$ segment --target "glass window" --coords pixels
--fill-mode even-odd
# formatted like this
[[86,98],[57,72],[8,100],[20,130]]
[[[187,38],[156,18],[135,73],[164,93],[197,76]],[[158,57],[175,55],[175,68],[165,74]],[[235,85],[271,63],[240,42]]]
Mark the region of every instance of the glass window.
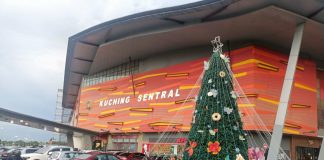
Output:
[[117,142],[123,142],[123,139],[121,138],[119,138]]
[[132,74],[140,72],[139,71],[139,60],[133,60],[135,61],[124,63],[101,72],[91,75],[84,76],[82,82],[81,87],[85,87],[93,85],[107,81],[125,77],[130,75],[132,72]]
[[39,149],[26,149],[26,153],[33,153]]
[[96,160],[107,160],[107,156],[104,154],[100,154],[96,156]]
[[51,152],[55,152],[60,151],[60,148],[54,148],[49,151]]
[[70,151],[72,149],[68,148],[62,148],[62,151]]
[[110,155],[106,155],[108,156],[108,160],[118,160],[118,158],[114,157],[116,156]]
[[77,159],[86,159],[92,156],[90,155],[92,154],[89,154],[83,153],[75,157]]

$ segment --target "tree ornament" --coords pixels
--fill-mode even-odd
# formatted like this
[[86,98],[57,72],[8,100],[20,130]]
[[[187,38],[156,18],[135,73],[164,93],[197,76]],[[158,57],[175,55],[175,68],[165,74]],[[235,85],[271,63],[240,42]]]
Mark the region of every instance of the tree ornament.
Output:
[[225,57],[224,61],[225,63],[229,63],[230,61],[229,57]]
[[223,82],[226,84],[228,84],[228,81],[226,80]]
[[231,91],[230,93],[232,98],[235,99],[237,98],[237,95],[235,91]]
[[188,147],[185,149],[188,153],[190,157],[193,155],[194,149],[197,145],[197,142],[193,141],[189,141],[189,147]]
[[240,151],[240,149],[236,147],[235,150],[238,154]]
[[195,121],[195,116],[193,116],[192,124],[193,123],[194,125]]
[[213,113],[212,116],[212,120],[215,121],[219,121],[221,118],[221,114],[217,113]]
[[226,56],[224,54],[220,54],[220,58],[224,60]]
[[209,134],[214,136],[216,133],[215,131],[210,129],[209,132]]
[[196,131],[199,133],[203,133],[205,131],[201,130]]
[[224,107],[224,112],[229,115],[230,114],[232,113],[233,109],[234,108]]
[[210,128],[209,132],[211,136],[212,134],[214,136],[218,131],[218,129],[216,128],[212,130]]
[[220,71],[219,74],[219,76],[223,78],[224,76],[225,78],[226,74],[224,71]]
[[233,126],[233,128],[236,132],[238,129],[238,127],[237,126]]
[[213,142],[215,143],[211,142],[208,143],[208,148],[207,149],[208,153],[210,153],[214,155],[218,154],[221,150],[221,147],[218,141]]
[[216,89],[210,89],[210,90],[207,94],[209,97],[212,96],[215,98],[217,96],[218,92]]
[[245,140],[244,136],[240,135],[239,136],[239,140],[244,141]]
[[208,106],[205,106],[205,109],[208,110]]
[[226,160],[230,160],[229,155],[227,155],[225,159]]
[[241,154],[237,154],[236,156],[236,160],[245,160]]
[[205,61],[204,62],[204,69],[205,71],[209,69],[209,62]]
[[240,112],[239,113],[240,118],[244,117],[244,113]]
[[208,83],[212,83],[212,79],[210,79],[209,78]]

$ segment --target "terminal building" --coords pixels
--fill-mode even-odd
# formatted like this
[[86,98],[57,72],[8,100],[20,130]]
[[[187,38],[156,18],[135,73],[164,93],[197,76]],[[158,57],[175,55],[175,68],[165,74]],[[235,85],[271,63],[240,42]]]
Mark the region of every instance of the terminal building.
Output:
[[[224,44],[223,51],[229,56],[232,70],[250,103],[237,103],[241,111],[245,130],[254,131],[266,131],[250,121],[260,116],[267,130],[273,130],[290,52],[294,38],[295,29],[302,25],[302,41],[289,101],[288,108],[283,130],[284,134],[281,145],[287,154],[293,159],[304,157],[316,159],[318,155],[324,128],[324,44],[324,7],[324,2],[313,0],[306,1],[300,0],[284,0],[280,1],[260,0],[222,0],[208,0],[174,7],[161,9],[140,13],[109,21],[90,28],[69,38],[65,70],[63,97],[63,107],[73,109],[71,122],[74,126],[101,133],[94,137],[76,136],[73,142],[81,148],[89,149],[99,147],[107,149],[135,151],[141,152],[147,150],[152,153],[178,154],[183,149],[192,120],[192,113],[195,107],[195,99],[198,94],[200,86],[200,77],[203,71],[204,63],[212,53],[210,42],[216,36],[220,36]],[[248,113],[250,109],[255,110],[258,115]],[[262,147],[263,144],[254,143],[250,145],[261,145],[252,147]]]

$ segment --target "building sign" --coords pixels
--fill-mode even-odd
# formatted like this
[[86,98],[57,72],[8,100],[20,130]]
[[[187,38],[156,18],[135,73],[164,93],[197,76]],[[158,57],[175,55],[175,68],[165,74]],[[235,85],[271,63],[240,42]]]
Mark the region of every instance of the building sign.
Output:
[[[78,122],[79,127],[85,128],[98,131],[123,132],[160,132],[165,130],[170,131],[189,131],[192,118],[192,111],[195,105],[195,99],[200,87],[200,81],[199,76],[201,75],[203,62],[206,58],[203,58],[169,67],[134,75],[132,80],[131,76],[84,88],[81,89]],[[86,109],[91,107],[91,110]]]
[[[208,58],[203,58],[164,68],[138,74],[124,78],[119,79],[92,86],[82,88],[80,92],[80,101],[78,105],[78,121],[77,126],[84,128],[103,132],[108,131],[112,133],[137,132],[156,132],[173,131],[171,132],[189,131],[192,120],[192,115],[195,105],[195,99],[199,91],[200,85],[200,78],[203,68],[203,61]],[[288,57],[284,54],[252,46],[232,51],[231,52],[231,66],[239,85],[234,86],[238,89],[242,88],[245,93],[238,100],[238,104],[244,124],[244,129],[249,130],[272,130],[279,102]],[[298,62],[293,88],[284,130],[285,133],[302,135],[317,136],[317,112],[316,89],[316,66],[311,60],[301,59]]]

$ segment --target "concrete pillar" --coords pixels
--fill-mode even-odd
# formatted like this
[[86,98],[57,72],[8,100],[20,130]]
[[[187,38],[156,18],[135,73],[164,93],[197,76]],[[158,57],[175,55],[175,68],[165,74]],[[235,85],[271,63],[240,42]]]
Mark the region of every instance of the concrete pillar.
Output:
[[73,137],[73,133],[68,133],[66,134],[67,138],[67,142],[68,146],[75,148],[74,147],[74,142]]
[[291,49],[290,53],[284,81],[281,93],[280,101],[277,112],[275,122],[271,139],[268,157],[268,160],[277,160],[277,158],[279,151],[281,143],[284,125],[288,105],[292,86],[293,84],[295,71],[296,69],[299,53],[302,40],[302,38],[304,27],[304,23],[297,25],[294,35]]
[[318,134],[320,135],[318,136],[322,138],[321,146],[320,144],[320,150],[319,154],[318,159],[321,160],[323,159],[324,160],[324,133],[324,129],[319,129]]
[[109,133],[108,138],[107,149],[109,150],[113,150],[114,148],[113,149],[112,135],[110,134]]
[[77,136],[73,136],[74,148],[77,148],[83,150],[90,150],[92,149],[92,145],[91,136],[87,135],[81,135]]

